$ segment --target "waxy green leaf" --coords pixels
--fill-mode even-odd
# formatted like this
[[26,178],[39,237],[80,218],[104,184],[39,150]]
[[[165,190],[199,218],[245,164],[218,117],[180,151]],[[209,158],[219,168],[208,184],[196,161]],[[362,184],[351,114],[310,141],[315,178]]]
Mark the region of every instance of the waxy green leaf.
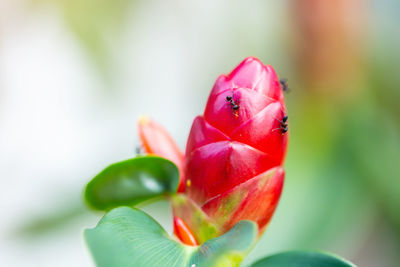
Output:
[[170,160],[155,156],[138,156],[138,157],[110,165],[90,181],[87,186],[85,192],[85,198],[88,204],[95,209],[104,210],[108,210],[115,207],[127,205],[132,206],[147,200],[167,194],[176,192],[179,182],[179,172],[176,166]]
[[254,222],[248,221],[241,221],[225,234],[216,238],[210,240],[197,247],[187,246],[169,236],[163,228],[152,218],[142,211],[133,208],[125,207],[121,207],[112,210],[104,216],[95,228],[86,230],[85,233],[86,240],[97,266],[130,267],[128,266],[143,267],[154,266],[189,267],[194,266],[198,267],[205,266],[238,266],[241,261],[255,243],[257,235],[257,226]]
[[252,264],[251,267],[305,267],[303,266],[312,267],[355,267],[355,265],[345,260],[333,255],[316,252],[302,251],[290,251],[276,254],[262,259]]

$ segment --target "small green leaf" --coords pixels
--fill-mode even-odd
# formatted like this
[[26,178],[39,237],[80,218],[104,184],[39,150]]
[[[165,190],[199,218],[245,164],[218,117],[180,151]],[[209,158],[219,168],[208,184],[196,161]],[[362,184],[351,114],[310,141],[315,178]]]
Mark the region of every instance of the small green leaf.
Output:
[[179,181],[179,172],[176,166],[170,160],[155,156],[140,156],[135,158],[113,164],[108,167],[90,181],[87,186],[85,192],[85,199],[91,207],[101,210],[108,210],[115,207],[127,205],[135,205],[141,202],[170,193],[175,193],[177,189]]
[[194,266],[198,267],[205,266],[238,266],[255,242],[258,229],[256,223],[249,221],[241,221],[228,232],[222,236],[209,240],[198,247],[187,246],[169,236],[161,226],[153,219],[142,211],[127,207],[120,207],[113,210],[106,214],[95,228],[86,230],[85,233],[86,240],[97,266],[130,267],[128,266],[143,267],[156,266],[189,267]]
[[252,264],[251,267],[354,267],[355,265],[345,260],[333,255],[316,252],[302,251],[290,251],[276,254],[262,259]]

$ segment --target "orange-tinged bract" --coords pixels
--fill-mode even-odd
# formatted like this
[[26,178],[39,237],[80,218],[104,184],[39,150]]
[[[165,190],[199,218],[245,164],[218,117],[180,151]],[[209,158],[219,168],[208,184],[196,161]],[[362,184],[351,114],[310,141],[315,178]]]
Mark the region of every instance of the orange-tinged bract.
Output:
[[163,157],[173,162],[177,166],[180,171],[181,175],[181,182],[178,191],[182,192],[184,188],[183,185],[183,164],[184,158],[183,154],[173,139],[163,127],[159,124],[149,118],[145,116],[141,116],[138,121],[138,125],[139,135],[142,145],[146,153],[155,155]]
[[174,233],[184,244],[192,246],[197,246],[198,244],[194,236],[191,231],[182,219],[176,216],[174,216]]

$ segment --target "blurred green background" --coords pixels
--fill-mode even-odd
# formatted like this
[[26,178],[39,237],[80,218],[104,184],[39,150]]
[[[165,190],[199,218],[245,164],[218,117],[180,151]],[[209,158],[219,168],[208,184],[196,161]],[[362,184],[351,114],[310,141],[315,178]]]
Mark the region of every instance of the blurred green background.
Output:
[[[136,119],[140,114],[147,114],[163,124],[183,148],[194,116],[202,113],[209,92],[217,76],[228,72],[245,57],[254,56],[273,66],[281,77],[288,78],[291,91],[286,96],[289,115],[290,141],[286,165],[286,183],[280,204],[268,229],[245,263],[275,252],[292,249],[313,249],[334,252],[362,266],[400,266],[400,104],[400,2],[396,0],[344,0],[328,1],[312,0],[198,1],[176,0],[2,0],[0,4],[0,185],[2,190],[0,196],[0,266],[89,266],[93,264],[82,237],[82,229],[94,226],[101,215],[89,212],[82,202],[82,191],[86,182],[109,163],[132,157],[137,144]],[[171,232],[171,219],[166,202],[160,202],[145,208]]]

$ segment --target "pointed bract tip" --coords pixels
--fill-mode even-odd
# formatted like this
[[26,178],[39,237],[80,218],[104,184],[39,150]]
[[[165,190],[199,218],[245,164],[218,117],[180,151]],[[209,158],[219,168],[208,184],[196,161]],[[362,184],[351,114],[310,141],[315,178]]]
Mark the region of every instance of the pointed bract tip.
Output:
[[150,122],[150,118],[146,115],[140,115],[138,119],[138,124],[140,125],[144,125],[149,123]]
[[174,233],[182,242],[183,243],[190,246],[198,246],[198,243],[195,238],[193,234],[189,228],[186,224],[180,217],[176,216],[174,216]]

